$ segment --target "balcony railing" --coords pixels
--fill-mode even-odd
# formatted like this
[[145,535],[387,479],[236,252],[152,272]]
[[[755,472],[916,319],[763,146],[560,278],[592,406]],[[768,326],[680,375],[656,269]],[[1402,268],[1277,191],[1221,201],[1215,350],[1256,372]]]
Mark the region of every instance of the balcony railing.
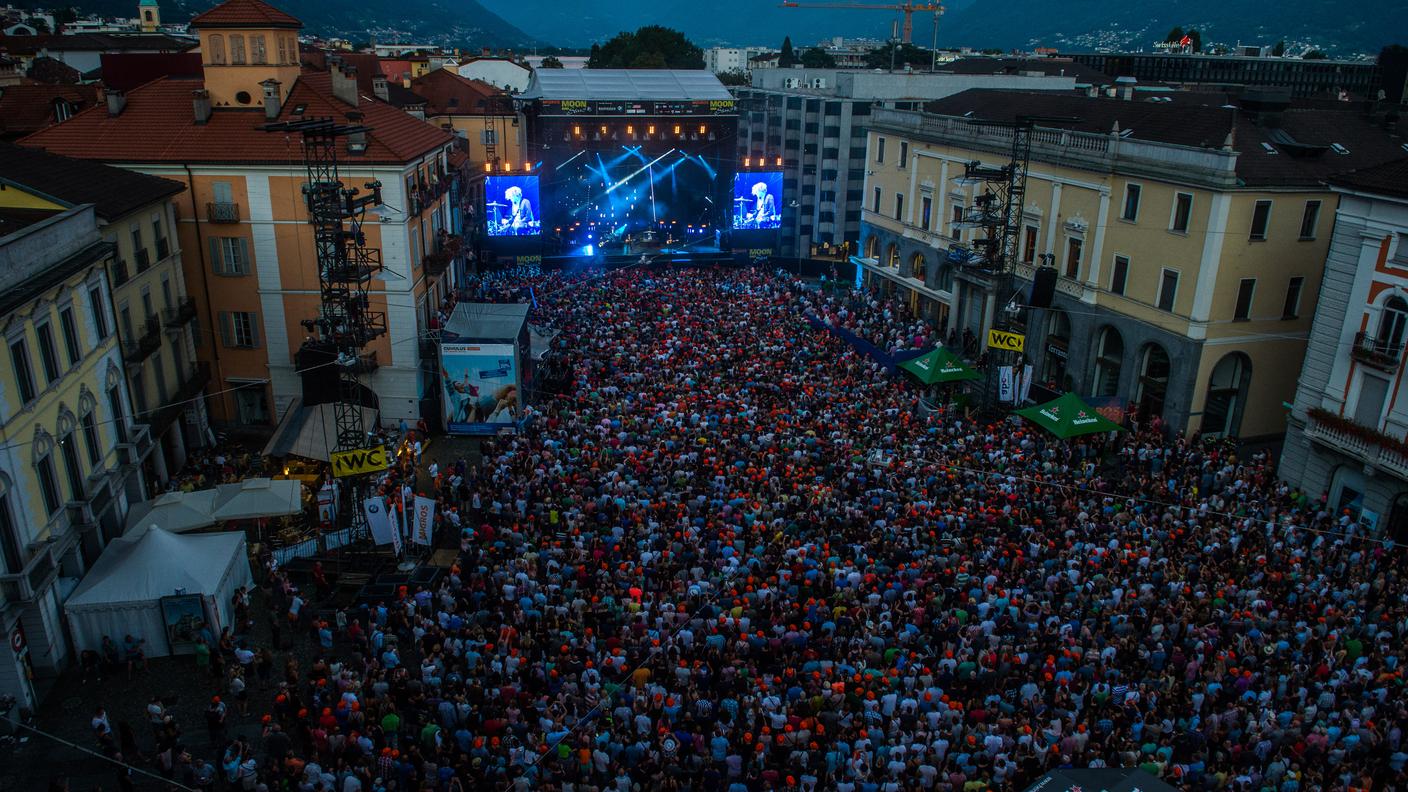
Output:
[[186,297],[179,300],[175,307],[163,310],[163,319],[165,326],[169,329],[180,329],[195,319],[197,313],[195,299],[191,297]]
[[1305,432],[1311,439],[1329,446],[1344,454],[1355,457],[1367,465],[1385,470],[1408,481],[1408,443],[1324,410],[1314,409],[1309,412]]
[[230,202],[209,202],[207,206],[207,218],[210,223],[223,224],[232,224],[241,222],[240,207],[238,203]]
[[1404,345],[1401,341],[1394,343],[1381,340],[1373,335],[1363,332],[1355,334],[1351,355],[1354,359],[1369,366],[1390,372],[1396,371],[1403,355]]
[[148,415],[148,424],[150,432],[157,436],[161,436],[189,405],[208,385],[211,375],[209,364],[204,362],[198,362],[191,365],[189,371],[184,373],[184,378],[176,391],[165,405]]
[[130,363],[135,363],[144,360],[160,348],[162,324],[160,320],[154,317],[148,317],[143,326],[143,332],[140,337],[125,344],[123,351],[124,360]]

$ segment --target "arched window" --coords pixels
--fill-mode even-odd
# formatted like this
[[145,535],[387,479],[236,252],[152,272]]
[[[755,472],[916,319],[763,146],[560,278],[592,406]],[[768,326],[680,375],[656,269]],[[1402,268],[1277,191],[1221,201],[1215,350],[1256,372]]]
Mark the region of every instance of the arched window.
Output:
[[54,442],[53,438],[43,427],[36,427],[34,438],[31,447],[32,460],[40,485],[40,491],[46,517],[52,518],[63,505],[53,458]]
[[885,262],[885,266],[896,269],[899,267],[900,257],[898,246],[892,243],[888,248],[887,254]]
[[1214,368],[1209,379],[1203,413],[1202,434],[1218,437],[1237,436],[1251,374],[1249,360],[1242,353],[1231,353],[1222,358]]
[[230,63],[234,65],[245,65],[246,59],[244,37],[240,34],[231,34],[230,39]]
[[226,61],[225,44],[224,36],[220,34],[212,34],[209,38],[209,47],[210,49],[208,62],[213,65],[224,65]]
[[865,248],[865,257],[874,260],[878,261],[879,253],[879,242],[876,237],[872,236],[866,239]]
[[1122,337],[1115,328],[1106,326],[1098,337],[1094,374],[1093,396],[1114,396],[1118,391],[1123,359],[1124,349]]
[[84,384],[80,389],[79,408],[79,421],[84,438],[85,447],[90,465],[95,468],[100,467],[104,452],[97,426],[97,398]]
[[1163,348],[1156,344],[1150,344],[1145,347],[1140,363],[1139,379],[1137,385],[1136,400],[1140,417],[1146,421],[1157,417],[1162,418],[1164,409],[1171,366],[1170,358]]
[[915,253],[911,260],[911,270],[910,277],[923,281],[926,279],[926,260],[922,253]]
[[1046,329],[1041,376],[1042,381],[1057,389],[1068,389],[1065,382],[1069,355],[1071,328],[1069,317],[1065,312],[1058,309],[1049,309],[1046,321]]
[[1396,295],[1389,298],[1385,303],[1380,315],[1376,339],[1381,350],[1393,354],[1402,347],[1408,327],[1408,303]]
[[0,570],[5,574],[18,574],[23,571],[27,557],[22,546],[19,531],[19,522],[15,511],[16,503],[11,497],[13,482],[4,472],[0,472]]
[[953,290],[953,266],[946,264],[939,266],[937,282],[936,286],[938,290],[952,292]]
[[154,22],[153,14],[151,10],[146,10],[144,13],[144,17],[146,22]]

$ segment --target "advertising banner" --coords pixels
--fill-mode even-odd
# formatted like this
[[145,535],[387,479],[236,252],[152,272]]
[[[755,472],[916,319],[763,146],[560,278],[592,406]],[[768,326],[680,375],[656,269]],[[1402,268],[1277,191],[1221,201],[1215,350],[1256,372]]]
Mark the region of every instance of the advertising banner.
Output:
[[331,453],[331,462],[334,478],[367,473],[383,470],[389,467],[389,457],[383,444],[372,447]]
[[443,408],[446,430],[453,434],[481,434],[514,424],[521,411],[517,350],[514,344],[478,344],[449,343],[441,345],[442,384],[444,391]]
[[378,496],[363,500],[363,509],[374,543],[379,545],[388,544],[399,544],[398,538],[390,520],[383,497]]
[[436,503],[433,499],[418,495],[414,499],[414,504],[411,541],[415,544],[426,546],[431,546],[433,539],[433,522]]
[[999,401],[1012,403],[1015,393],[1014,372],[1012,366],[1003,366],[999,368]]

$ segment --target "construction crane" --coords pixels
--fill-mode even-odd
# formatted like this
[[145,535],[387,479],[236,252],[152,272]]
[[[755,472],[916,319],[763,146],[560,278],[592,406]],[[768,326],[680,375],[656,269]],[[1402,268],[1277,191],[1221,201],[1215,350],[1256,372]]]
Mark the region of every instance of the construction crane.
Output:
[[917,12],[934,12],[936,16],[943,13],[943,7],[940,3],[907,1],[897,4],[874,4],[855,2],[797,2],[793,0],[784,0],[779,7],[788,8],[877,10],[898,11],[903,13],[902,42],[911,44],[913,28],[913,14]]

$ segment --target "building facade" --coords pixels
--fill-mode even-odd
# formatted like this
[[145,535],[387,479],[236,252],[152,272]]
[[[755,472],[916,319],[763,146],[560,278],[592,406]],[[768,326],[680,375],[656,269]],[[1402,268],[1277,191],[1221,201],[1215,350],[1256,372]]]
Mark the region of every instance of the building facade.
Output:
[[[1027,312],[1026,353],[1038,386],[1119,400],[1145,420],[1159,419],[1174,432],[1249,438],[1278,435],[1285,428],[1285,403],[1295,391],[1296,362],[1304,352],[1337,200],[1323,180],[1338,170],[1385,161],[1401,152],[1398,139],[1355,112],[1304,115],[1281,103],[1248,101],[1239,108],[1183,103],[1142,102],[1071,95],[972,91],[930,104],[933,113],[879,110],[870,117],[862,250],[865,275],[874,287],[900,295],[939,325],[983,340],[1008,296],[996,297],[994,280],[984,271],[949,263],[949,248],[974,244],[976,232],[960,221],[976,207],[982,187],[960,181],[967,162],[1006,166],[1012,147],[1010,128],[973,124],[973,119],[1010,120],[1020,114],[1073,118],[1072,128],[1037,128],[1034,136],[1016,264],[1020,304],[1038,267],[1047,256],[1059,274],[1052,306]],[[1308,130],[1336,129],[1342,141],[1310,141]]]
[[808,257],[815,245],[855,243],[859,240],[866,167],[866,124],[872,112],[881,109],[918,109],[926,101],[975,87],[1071,90],[1077,85],[1073,77],[850,72],[834,69],[774,69],[754,71],[753,86],[734,89],[740,112],[738,158],[783,160],[782,230],[779,239],[780,255]]
[[1309,60],[1294,58],[1258,57],[1173,53],[1069,53],[1062,56],[1114,77],[1134,77],[1138,81],[1207,88],[1277,87],[1287,89],[1296,97],[1333,96],[1342,90],[1361,98],[1373,98],[1381,86],[1382,72],[1377,63],[1370,61]]
[[738,71],[749,71],[751,59],[761,55],[776,53],[776,48],[764,47],[712,47],[704,51],[705,68],[716,74]]
[[6,639],[0,647],[0,691],[15,696],[20,706],[35,706],[54,677],[69,662],[71,653],[62,618],[62,603],[107,542],[122,533],[128,500],[124,485],[151,441],[145,426],[133,424],[122,371],[122,359],[106,271],[114,260],[113,246],[104,240],[92,205],[62,210],[47,208],[0,208],[0,321],[6,334],[7,359],[0,369],[0,577],[0,628]]
[[1344,175],[1333,183],[1340,198],[1320,296],[1289,423],[1279,474],[1314,498],[1324,497],[1331,509],[1401,542],[1408,539],[1408,399],[1401,391],[1405,342],[1408,338],[1408,159]]
[[454,136],[358,89],[356,70],[330,57],[326,72],[300,68],[297,44],[298,20],[258,0],[230,0],[191,20],[202,41],[203,80],[162,78],[124,94],[108,92],[108,104],[24,140],[24,144],[180,181],[186,188],[176,200],[175,242],[184,252],[186,282],[195,298],[197,359],[211,367],[211,418],[233,425],[266,425],[275,422],[303,392],[294,357],[309,333],[302,322],[316,318],[319,308],[317,260],[301,187],[306,179],[299,136],[264,131],[268,123],[320,117],[356,119],[371,131],[339,140],[338,153],[344,184],[359,189],[379,181],[383,201],[359,226],[370,247],[379,248],[384,272],[372,281],[370,309],[386,315],[387,333],[372,342],[366,358],[364,383],[379,395],[382,421],[418,420],[422,399],[432,392],[432,372],[423,364],[421,341],[456,269],[449,261],[459,246],[451,234],[452,184],[458,177]]

